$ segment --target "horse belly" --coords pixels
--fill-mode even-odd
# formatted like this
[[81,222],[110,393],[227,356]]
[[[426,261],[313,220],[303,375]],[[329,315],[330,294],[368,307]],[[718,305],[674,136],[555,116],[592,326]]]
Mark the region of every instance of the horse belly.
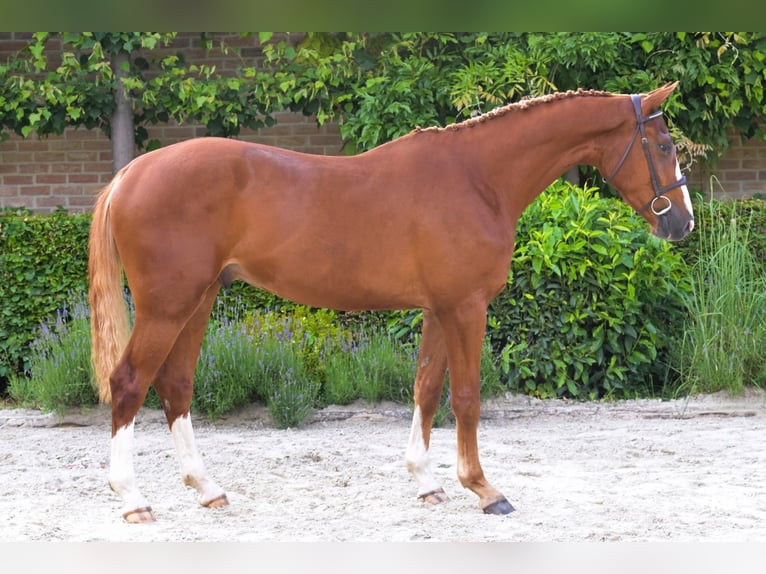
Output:
[[236,277],[250,284],[264,289],[282,298],[305,305],[347,311],[386,309],[403,309],[423,306],[425,299],[417,282],[403,266],[380,265],[375,268],[361,262],[354,264],[346,258],[326,254],[318,254],[312,251],[298,256],[280,256],[276,260],[255,256],[247,261],[239,260],[236,265]]

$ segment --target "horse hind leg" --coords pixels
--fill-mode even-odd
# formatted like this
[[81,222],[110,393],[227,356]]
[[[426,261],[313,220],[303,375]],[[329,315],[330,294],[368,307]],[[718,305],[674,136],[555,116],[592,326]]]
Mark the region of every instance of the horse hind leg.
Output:
[[213,508],[228,506],[228,499],[223,489],[208,477],[203,461],[197,449],[191,419],[190,408],[193,392],[194,371],[212,307],[218,292],[218,284],[209,288],[204,300],[182,331],[154,381],[174,442],[178,458],[183,483],[197,491],[199,503],[204,507]]
[[130,338],[121,358],[110,376],[110,384],[112,400],[112,430],[110,466],[108,480],[112,489],[123,500],[123,517],[127,522],[140,523],[155,521],[150,505],[137,487],[133,462],[135,418],[145,399],[149,387],[171,355],[177,341],[189,338],[187,327],[204,301],[208,315],[214,294],[210,295],[204,288],[199,291],[188,289],[182,293],[178,288],[170,298],[155,297],[147,299],[141,297],[142,291],[134,287],[134,298],[136,305],[135,322]]
[[110,464],[108,479],[112,489],[123,501],[123,518],[128,522],[144,523],[154,521],[152,510],[148,502],[137,487],[133,462],[135,417],[143,403],[150,384],[173,344],[181,328],[179,324],[169,321],[158,322],[137,316],[131,337],[121,359],[110,376],[112,403],[112,430]]
[[433,420],[439,405],[447,367],[447,359],[445,346],[440,326],[431,312],[426,310],[424,314],[422,334],[415,385],[415,403],[411,430],[405,458],[408,470],[418,482],[418,498],[429,504],[438,504],[450,500],[433,475],[428,453]]
[[132,523],[147,523],[155,521],[151,506],[136,485],[135,474],[132,458],[134,439],[134,418],[129,423],[119,429],[113,435],[111,441],[110,467],[108,481],[111,488],[121,499],[123,503],[122,516],[125,521]]

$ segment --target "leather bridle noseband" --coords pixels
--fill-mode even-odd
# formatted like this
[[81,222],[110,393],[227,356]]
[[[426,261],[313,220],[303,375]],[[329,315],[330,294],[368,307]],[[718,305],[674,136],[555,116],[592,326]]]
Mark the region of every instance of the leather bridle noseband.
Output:
[[[657,216],[667,213],[672,208],[672,203],[664,194],[673,189],[686,184],[686,176],[682,175],[680,179],[664,187],[660,186],[653,160],[649,148],[649,144],[645,130],[646,123],[663,115],[661,110],[644,117],[641,110],[641,97],[637,95],[630,95],[636,115],[637,126],[632,138],[621,158],[608,178],[603,178],[604,183],[610,183],[622,167],[628,156],[638,135],[640,134],[643,151],[646,158],[655,195],[641,210],[636,211],[642,215],[646,210],[651,208],[653,214]],[[667,204],[658,209],[656,204],[659,199],[664,200]]]

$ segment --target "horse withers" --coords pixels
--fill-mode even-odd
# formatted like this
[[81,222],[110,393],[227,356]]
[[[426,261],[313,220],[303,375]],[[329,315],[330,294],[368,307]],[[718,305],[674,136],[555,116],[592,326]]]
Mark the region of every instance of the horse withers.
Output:
[[[673,83],[641,96],[580,90],[524,100],[448,127],[420,129],[354,157],[325,157],[227,139],[199,138],[144,154],[119,171],[97,200],[90,237],[90,294],[94,367],[102,401],[112,403],[110,485],[123,501],[122,515],[129,523],[154,521],[150,505],[137,486],[133,465],[134,419],[152,383],[160,398],[177,450],[183,482],[199,491],[199,503],[212,508],[229,504],[223,489],[209,478],[195,444],[190,412],[195,365],[214,301],[221,285],[241,280],[298,303],[340,310],[423,309],[423,324],[416,374],[414,414],[405,458],[421,500],[435,505],[449,499],[430,469],[429,454],[431,427],[449,367],[452,405],[456,422],[459,482],[477,495],[480,508],[487,513],[506,514],[514,510],[503,494],[488,482],[480,465],[477,433],[480,411],[479,366],[488,305],[507,282],[518,218],[535,197],[571,166],[592,164],[648,222],[654,234],[670,240],[680,240],[694,228],[692,205],[660,107],[678,84]],[[123,271],[134,299],[135,315],[131,332],[123,294]]]

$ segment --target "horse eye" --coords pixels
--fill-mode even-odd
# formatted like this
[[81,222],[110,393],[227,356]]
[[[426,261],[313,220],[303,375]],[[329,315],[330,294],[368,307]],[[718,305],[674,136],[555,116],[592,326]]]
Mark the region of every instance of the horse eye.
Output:
[[671,147],[669,144],[663,143],[661,144],[659,144],[659,148],[662,153],[669,153]]

